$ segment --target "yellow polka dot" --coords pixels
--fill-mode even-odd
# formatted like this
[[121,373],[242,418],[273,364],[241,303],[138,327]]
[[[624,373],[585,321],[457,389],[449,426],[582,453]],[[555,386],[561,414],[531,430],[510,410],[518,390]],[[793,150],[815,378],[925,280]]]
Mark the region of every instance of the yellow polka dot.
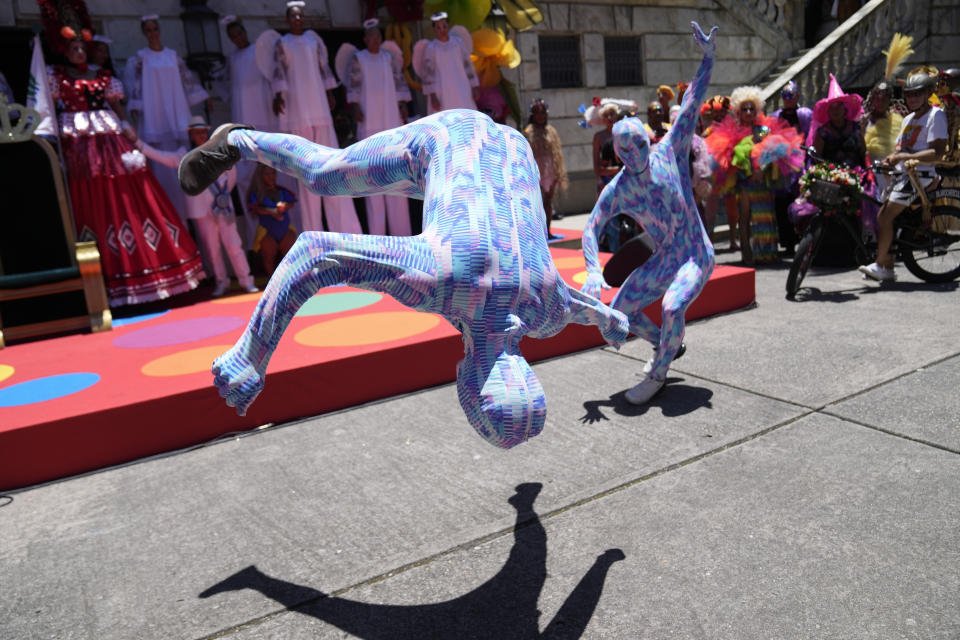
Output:
[[0,364],[0,382],[8,378],[13,375],[14,371],[15,371],[13,366]]
[[167,377],[185,375],[202,372],[209,372],[215,358],[219,356],[232,347],[232,345],[214,345],[185,350],[153,360],[142,367],[141,372],[145,375],[155,377]]
[[411,312],[383,312],[349,316],[315,324],[298,332],[293,339],[298,343],[306,346],[321,347],[342,347],[367,345],[403,339],[426,332],[440,324],[441,318],[434,315]]
[[554,259],[554,263],[557,269],[583,269],[585,265],[584,258],[581,256],[573,256]]
[[572,277],[573,281],[578,284],[583,284],[587,281],[588,273],[585,269],[584,271],[579,272]]

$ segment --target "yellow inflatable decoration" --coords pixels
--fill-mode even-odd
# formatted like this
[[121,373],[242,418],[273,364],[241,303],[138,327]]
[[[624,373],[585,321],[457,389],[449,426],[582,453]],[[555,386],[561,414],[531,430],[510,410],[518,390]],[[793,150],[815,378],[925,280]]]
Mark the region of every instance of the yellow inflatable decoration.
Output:
[[520,64],[521,58],[512,41],[508,40],[501,31],[488,28],[481,28],[472,33],[474,51],[471,55],[471,60],[477,72],[482,87],[492,87],[498,85],[502,78],[500,67],[515,68]]
[[407,84],[414,90],[421,90],[422,84],[414,79],[411,69],[411,59],[412,33],[407,25],[398,23],[391,23],[386,26],[385,31],[385,39],[395,41],[402,52],[403,58],[403,71]]

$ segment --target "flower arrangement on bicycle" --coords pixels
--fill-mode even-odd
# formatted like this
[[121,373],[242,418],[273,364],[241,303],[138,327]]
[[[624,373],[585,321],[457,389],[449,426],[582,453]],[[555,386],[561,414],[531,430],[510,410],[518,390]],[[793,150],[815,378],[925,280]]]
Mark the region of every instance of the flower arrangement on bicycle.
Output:
[[861,169],[828,163],[815,163],[809,167],[799,180],[802,198],[819,208],[827,216],[837,213],[856,216],[860,216],[860,201],[859,194],[863,192],[867,181],[866,172]]

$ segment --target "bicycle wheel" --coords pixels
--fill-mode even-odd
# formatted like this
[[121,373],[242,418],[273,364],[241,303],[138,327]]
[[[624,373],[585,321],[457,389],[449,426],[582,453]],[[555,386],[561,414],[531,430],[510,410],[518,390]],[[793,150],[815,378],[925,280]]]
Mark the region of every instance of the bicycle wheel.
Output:
[[938,208],[933,211],[930,227],[922,229],[916,229],[907,241],[899,243],[901,256],[906,267],[913,275],[927,282],[934,283],[950,282],[960,276],[960,210],[951,208]]
[[823,231],[823,222],[819,217],[815,217],[809,224],[799,243],[789,271],[786,285],[787,299],[793,299],[803,280],[819,249]]

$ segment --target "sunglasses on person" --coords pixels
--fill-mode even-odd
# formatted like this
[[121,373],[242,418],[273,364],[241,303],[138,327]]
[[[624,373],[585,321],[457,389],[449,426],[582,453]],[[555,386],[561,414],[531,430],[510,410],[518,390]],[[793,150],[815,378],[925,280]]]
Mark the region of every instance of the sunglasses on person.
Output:
[[793,99],[796,95],[793,91],[789,90],[783,90],[780,95],[782,99],[787,100]]

